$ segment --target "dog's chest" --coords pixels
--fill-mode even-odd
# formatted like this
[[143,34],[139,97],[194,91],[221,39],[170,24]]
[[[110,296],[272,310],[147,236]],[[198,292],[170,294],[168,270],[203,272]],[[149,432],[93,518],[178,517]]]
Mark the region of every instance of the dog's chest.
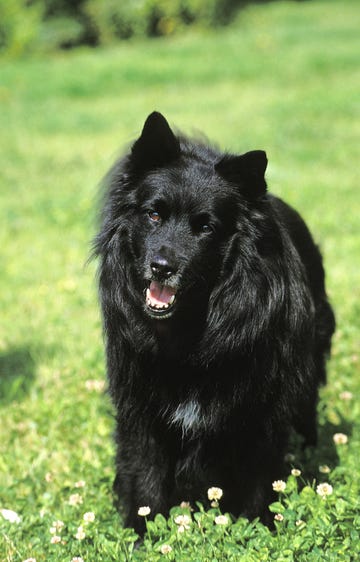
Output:
[[193,398],[179,403],[175,409],[169,415],[169,424],[176,426],[182,430],[183,434],[195,432],[203,428],[206,424],[206,417],[202,408],[197,399]]

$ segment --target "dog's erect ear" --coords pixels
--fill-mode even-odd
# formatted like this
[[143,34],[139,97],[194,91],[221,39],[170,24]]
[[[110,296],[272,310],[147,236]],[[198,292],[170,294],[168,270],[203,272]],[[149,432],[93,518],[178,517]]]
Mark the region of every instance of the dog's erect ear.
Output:
[[150,170],[167,164],[178,157],[180,153],[180,144],[170,128],[168,123],[161,113],[157,112],[153,112],[148,117],[145,123],[140,137],[134,144],[132,148],[131,159],[137,169],[142,170]]
[[261,150],[251,151],[239,156],[224,156],[215,166],[216,172],[226,180],[239,185],[239,189],[247,196],[251,198],[258,197],[264,194],[266,190],[266,183],[264,175],[267,165],[267,160],[266,153]]

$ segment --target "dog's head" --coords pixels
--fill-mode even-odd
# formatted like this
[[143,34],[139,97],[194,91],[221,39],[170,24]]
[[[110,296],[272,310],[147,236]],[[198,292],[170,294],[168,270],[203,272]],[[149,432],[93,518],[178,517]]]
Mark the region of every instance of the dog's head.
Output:
[[133,261],[133,274],[136,278],[138,297],[143,299],[143,311],[153,319],[166,319],[189,312],[196,316],[198,308],[206,306],[210,293],[227,266],[226,258],[231,252],[232,239],[240,230],[252,227],[243,220],[239,224],[239,215],[246,216],[250,200],[260,199],[266,191],[264,176],[267,160],[264,151],[253,151],[240,156],[223,155],[216,150],[202,143],[195,143],[181,136],[175,135],[162,115],[154,111],[147,119],[140,137],[134,144],[122,171],[126,188],[122,190],[122,206],[126,215],[126,227],[127,245]]

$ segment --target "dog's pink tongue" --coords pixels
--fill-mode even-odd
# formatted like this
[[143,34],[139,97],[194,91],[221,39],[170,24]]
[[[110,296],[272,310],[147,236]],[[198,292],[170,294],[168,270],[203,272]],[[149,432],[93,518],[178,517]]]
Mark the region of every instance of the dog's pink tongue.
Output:
[[152,281],[150,284],[148,295],[150,299],[152,305],[159,305],[168,304],[173,296],[174,296],[176,292],[173,288],[166,286],[162,285],[156,281]]

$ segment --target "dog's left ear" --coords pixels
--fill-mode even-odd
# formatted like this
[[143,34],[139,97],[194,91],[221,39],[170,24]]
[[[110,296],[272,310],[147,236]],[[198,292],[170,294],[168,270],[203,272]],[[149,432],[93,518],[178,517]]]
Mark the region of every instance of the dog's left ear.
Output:
[[267,186],[264,175],[267,167],[267,157],[265,152],[261,150],[251,151],[239,156],[226,155],[215,165],[215,169],[218,174],[226,180],[238,185],[240,190],[249,198],[255,198],[265,194]]
[[131,159],[136,169],[149,170],[166,165],[180,155],[180,145],[178,140],[173,133],[168,123],[162,114],[158,112],[153,112],[148,117],[145,123],[140,137],[134,144],[132,148]]

